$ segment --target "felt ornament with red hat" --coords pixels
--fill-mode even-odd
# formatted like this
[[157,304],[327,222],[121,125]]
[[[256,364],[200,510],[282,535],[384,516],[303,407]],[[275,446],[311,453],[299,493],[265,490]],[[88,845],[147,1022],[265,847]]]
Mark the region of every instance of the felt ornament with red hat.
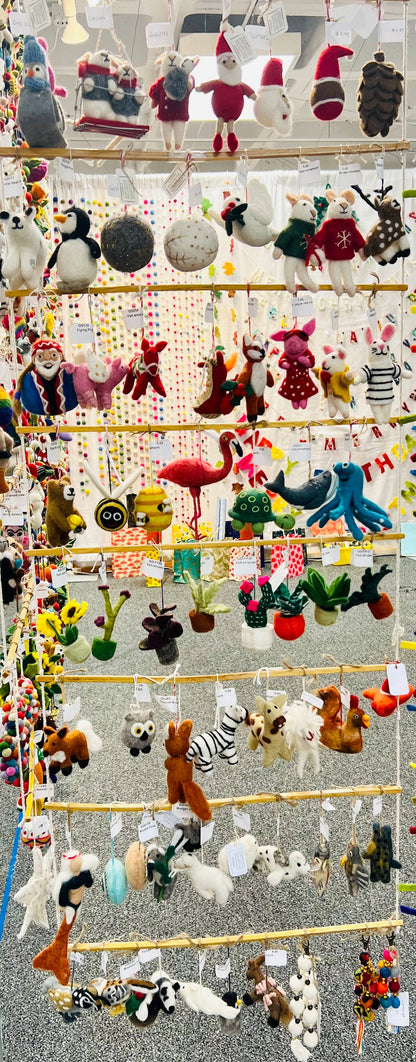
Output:
[[256,100],[256,94],[252,88],[241,81],[241,67],[234,55],[225,37],[225,31],[231,28],[228,23],[223,23],[216,47],[218,78],[202,84],[195,89],[204,93],[212,93],[211,103],[214,114],[217,119],[216,132],[213,141],[213,151],[218,154],[223,148],[223,134],[224,124],[227,128],[227,143],[228,149],[232,154],[237,150],[239,142],[234,130],[234,125],[242,113],[244,104],[244,97]]
[[340,78],[340,72],[339,59],[343,57],[353,58],[353,49],[339,45],[327,45],[319,55],[315,71],[310,100],[312,111],[315,117],[322,121],[333,121],[342,114],[345,98]]
[[253,109],[256,120],[262,127],[273,129],[282,136],[286,137],[292,133],[292,105],[283,86],[283,64],[279,58],[272,57],[267,61],[262,74],[260,88]]
[[123,393],[128,394],[132,391],[132,399],[139,400],[146,392],[148,385],[152,387],[154,391],[162,397],[166,397],[166,392],[160,376],[159,363],[159,355],[167,345],[167,341],[159,341],[153,345],[144,337],[141,343],[141,353],[134,356],[129,364],[123,387]]
[[68,412],[77,406],[78,402],[72,378],[63,366],[64,356],[62,345],[48,337],[44,337],[35,341],[32,346],[31,355],[31,360],[20,375],[17,382],[17,389],[14,396],[14,410],[18,416],[21,412],[22,407],[31,413],[38,415],[50,415],[54,416]]
[[311,319],[302,329],[280,330],[270,336],[273,341],[283,340],[284,346],[284,352],[279,361],[279,368],[284,369],[286,373],[285,378],[278,390],[279,395],[290,400],[294,409],[305,409],[309,398],[318,393],[318,389],[310,376],[309,369],[314,367],[315,359],[308,347],[309,336],[315,331],[315,319]]

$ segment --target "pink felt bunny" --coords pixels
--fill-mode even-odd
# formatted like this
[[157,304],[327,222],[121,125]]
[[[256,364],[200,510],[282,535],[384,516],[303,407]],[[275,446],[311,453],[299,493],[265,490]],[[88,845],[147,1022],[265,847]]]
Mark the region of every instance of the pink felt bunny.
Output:
[[279,360],[279,367],[286,371],[285,379],[278,389],[278,393],[290,401],[294,409],[300,408],[305,409],[309,398],[319,391],[309,373],[309,369],[314,367],[315,359],[308,347],[309,336],[315,331],[315,318],[304,324],[303,329],[280,330],[270,336],[273,341],[284,341],[284,353]]
[[80,364],[64,363],[66,371],[73,376],[75,390],[80,407],[85,409],[92,407],[102,410],[112,409],[112,391],[127,373],[127,366],[123,365],[120,357],[113,359],[107,357],[105,361],[88,351],[86,361]]

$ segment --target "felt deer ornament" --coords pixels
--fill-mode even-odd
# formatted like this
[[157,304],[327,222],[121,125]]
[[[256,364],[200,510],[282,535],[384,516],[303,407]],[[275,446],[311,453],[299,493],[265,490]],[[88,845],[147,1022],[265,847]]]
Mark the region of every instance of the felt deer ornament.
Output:
[[141,344],[141,353],[133,357],[129,364],[123,388],[123,393],[128,394],[132,391],[132,399],[139,400],[146,392],[149,384],[157,394],[166,397],[165,389],[161,379],[159,365],[159,355],[167,346],[167,341],[159,341],[153,345],[144,337]]

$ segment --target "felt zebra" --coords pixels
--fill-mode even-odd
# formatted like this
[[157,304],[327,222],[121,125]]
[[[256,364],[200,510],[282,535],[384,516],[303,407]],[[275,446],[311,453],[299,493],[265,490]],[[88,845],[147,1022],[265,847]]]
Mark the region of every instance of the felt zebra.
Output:
[[195,768],[205,773],[213,769],[212,757],[217,754],[223,759],[227,760],[229,764],[233,765],[237,764],[238,760],[234,737],[237,726],[246,719],[248,712],[247,708],[237,705],[226,709],[223,719],[217,728],[199,735],[192,741],[186,756],[186,762],[194,762]]

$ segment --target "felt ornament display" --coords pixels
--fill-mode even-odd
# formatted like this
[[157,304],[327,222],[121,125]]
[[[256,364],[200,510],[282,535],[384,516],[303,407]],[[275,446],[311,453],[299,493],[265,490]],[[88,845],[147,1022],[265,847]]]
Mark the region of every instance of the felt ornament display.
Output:
[[245,608],[245,617],[242,627],[242,643],[243,647],[262,651],[272,647],[273,641],[273,629],[272,624],[268,622],[268,610],[275,607],[275,595],[270,585],[269,576],[258,576],[258,586],[260,590],[260,598],[254,598],[254,584],[249,580],[244,580],[240,587],[238,599]]
[[128,889],[128,883],[125,868],[121,860],[112,855],[105,867],[101,879],[101,884],[104,894],[109,901],[116,906],[120,906],[124,901],[127,895]]
[[278,609],[273,618],[273,626],[275,634],[281,639],[285,641],[293,641],[302,636],[305,630],[305,620],[303,615],[303,611],[308,601],[307,595],[302,594],[302,588],[300,582],[291,593],[284,582],[275,590],[275,603]]
[[198,362],[198,368],[203,368],[203,377],[201,385],[201,391],[196,398],[192,408],[199,415],[209,419],[231,414],[232,409],[232,394],[224,389],[222,385],[226,383],[228,372],[235,364],[237,355],[232,355],[226,359],[224,355],[224,348],[218,346],[202,361]]
[[369,881],[369,874],[367,869],[364,865],[359,847],[354,836],[349,843],[345,854],[341,857],[340,864],[344,869],[347,880],[348,890],[351,897],[356,898],[360,889],[368,887]]
[[218,866],[225,874],[229,874],[228,849],[242,846],[244,850],[244,857],[246,862],[247,870],[253,869],[254,865],[259,858],[259,846],[255,838],[252,834],[244,834],[221,848],[218,855]]
[[135,841],[128,848],[125,858],[125,868],[127,880],[131,888],[139,892],[145,885],[147,880],[146,869],[146,853],[145,848],[140,841]]
[[144,219],[132,214],[125,213],[113,216],[106,221],[101,230],[101,250],[104,258],[113,269],[123,273],[132,273],[143,269],[151,260],[154,249],[154,236],[151,226]]
[[9,487],[5,477],[5,473],[8,467],[10,459],[14,446],[14,442],[10,435],[8,435],[0,426],[0,494],[8,493]]
[[266,492],[253,488],[247,490],[243,490],[238,493],[232,507],[227,513],[232,520],[232,526],[234,530],[242,530],[249,525],[254,535],[262,534],[265,523],[272,522],[280,527],[280,518],[273,512],[270,499]]
[[284,881],[292,881],[296,878],[308,875],[311,868],[302,852],[294,849],[284,861],[268,874],[267,879],[268,883],[273,887],[280,885]]
[[199,56],[184,57],[174,50],[170,50],[156,59],[156,63],[161,69],[161,76],[149,88],[149,97],[153,108],[157,110],[157,119],[161,123],[162,133],[165,148],[168,152],[173,148],[179,151],[182,147],[185,133],[186,125],[189,120],[189,96],[195,85],[195,81],[192,72],[199,61]]
[[43,757],[50,757],[50,772],[56,774],[61,771],[64,776],[71,775],[74,763],[78,763],[81,769],[88,766],[91,753],[100,751],[102,747],[101,738],[95,733],[88,719],[78,721],[76,729],[71,730],[65,725],[56,730],[48,725],[44,727],[45,740],[43,746]]
[[310,100],[312,112],[316,118],[322,121],[333,121],[341,115],[344,107],[345,95],[341,82],[339,60],[344,57],[352,59],[354,53],[350,48],[339,45],[327,45],[319,55],[315,69]]
[[132,400],[138,400],[146,393],[149,384],[157,394],[166,397],[166,392],[160,375],[159,360],[159,355],[168,345],[166,341],[159,341],[153,345],[144,337],[141,343],[141,352],[133,357],[128,366],[123,387],[123,394],[132,394]]
[[263,751],[262,763],[264,767],[272,766],[278,757],[288,762],[292,758],[292,753],[286,742],[283,731],[285,720],[284,710],[287,703],[287,693],[276,694],[273,698],[256,696],[255,701],[256,712],[250,712],[245,721],[250,730],[247,743],[249,749],[256,750],[260,744]]
[[407,379],[412,376],[411,370],[404,365],[397,364],[388,342],[397,332],[393,324],[385,324],[379,337],[373,336],[371,328],[367,327],[365,331],[365,339],[369,349],[367,362],[354,377],[354,384],[362,382],[367,383],[366,398],[377,424],[385,424],[389,422],[394,395],[393,382],[399,382],[401,376]]
[[192,762],[197,770],[207,773],[213,770],[212,760],[215,755],[219,755],[220,759],[225,759],[231,765],[235,765],[239,762],[235,742],[235,734],[238,725],[247,718],[248,710],[240,705],[235,705],[227,708],[219,726],[212,730],[204,732],[193,739],[186,754],[186,762]]
[[131,756],[136,757],[141,753],[148,754],[151,750],[151,746],[156,735],[156,728],[154,720],[154,713],[152,709],[147,707],[141,708],[132,703],[129,710],[124,716],[121,737],[123,743],[129,750]]
[[401,203],[393,196],[389,196],[388,192],[392,190],[392,185],[382,188],[381,192],[375,195],[374,201],[363,193],[358,185],[352,186],[367,205],[377,212],[379,220],[375,223],[366,237],[364,246],[362,250],[362,255],[365,261],[371,256],[379,265],[393,264],[400,258],[408,257],[410,253],[410,245],[402,217]]
[[355,253],[360,252],[361,257],[365,241],[357,226],[352,214],[352,208],[355,201],[355,194],[350,188],[337,193],[332,189],[326,189],[325,196],[329,204],[324,220],[308,245],[306,257],[306,265],[322,266],[322,252],[328,264],[328,270],[331,284],[335,294],[339,296],[345,292],[352,298],[356,292],[351,263],[354,259]]
[[[18,682],[17,699],[11,696],[3,702],[1,719],[2,727],[2,734],[0,738],[0,767],[1,777],[6,784],[16,787],[20,786],[20,775],[19,758],[21,763],[23,779],[23,789],[27,792],[29,781],[29,743],[31,728],[35,725],[40,709],[40,704],[34,684],[27,678],[19,678]],[[35,776],[38,783],[43,781],[42,771],[38,774],[38,765],[35,765]],[[20,758],[19,755],[18,742],[20,746]]]
[[213,900],[220,906],[225,906],[233,890],[233,884],[230,877],[217,867],[212,867],[200,862],[194,853],[182,852],[175,862],[175,870],[185,873],[188,879],[197,893],[202,899]]
[[121,608],[132,595],[128,590],[122,590],[115,606],[111,605],[109,590],[108,585],[99,585],[98,589],[103,595],[105,610],[105,616],[99,616],[94,621],[95,627],[103,629],[104,633],[103,639],[98,638],[94,638],[92,643],[91,650],[93,656],[100,660],[107,660],[112,659],[117,647],[117,642],[112,638],[115,622]]
[[293,108],[283,84],[283,65],[281,59],[271,56],[267,61],[262,73],[259,90],[253,106],[254,117],[261,127],[275,130],[279,135],[285,137],[290,135],[292,131],[292,114]]
[[285,371],[285,379],[278,389],[278,394],[290,401],[293,409],[305,409],[309,398],[318,393],[318,389],[309,373],[309,369],[314,367],[315,359],[308,346],[309,338],[315,330],[316,323],[314,318],[303,325],[302,329],[294,328],[289,330],[281,329],[271,335],[271,339],[276,342],[283,341],[284,353],[279,359],[279,367]]
[[[38,40],[32,35],[24,37],[23,52],[23,72],[22,85],[18,99],[17,123],[28,146],[36,148],[66,148],[66,141],[64,136],[65,122],[63,110],[56,97],[57,90],[52,88],[51,83],[52,72],[48,66],[45,42]],[[60,89],[59,95],[67,94]]]
[[14,894],[14,900],[25,909],[23,923],[17,935],[17,940],[22,940],[31,924],[48,929],[49,925],[47,910],[46,906],[47,902],[52,896],[54,871],[53,872],[52,852],[46,851],[44,855],[37,845],[33,848],[33,871],[27,882]]
[[51,547],[65,546],[73,534],[77,534],[86,529],[86,524],[82,516],[74,506],[75,490],[67,476],[63,476],[60,480],[49,480],[47,487],[46,530],[48,542]]
[[391,63],[386,62],[383,51],[378,51],[363,67],[358,88],[357,100],[361,131],[369,138],[377,136],[386,137],[393,123],[397,119],[403,95],[403,74]]
[[184,1003],[194,1012],[209,1015],[217,1015],[231,1021],[235,1021],[235,1010],[233,1006],[229,1006],[225,1001],[199,982],[179,982],[179,994]]
[[201,516],[200,494],[202,488],[225,479],[232,469],[233,463],[233,452],[231,447],[233,443],[242,456],[241,446],[235,439],[234,431],[221,432],[219,439],[219,445],[223,458],[223,464],[219,467],[214,467],[200,457],[188,457],[175,459],[167,463],[157,474],[157,479],[171,482],[188,490],[193,501],[193,516],[188,525],[194,534],[195,539],[199,539],[198,530],[198,522]]
[[292,1016],[284,991],[274,979],[265,974],[262,968],[265,961],[265,954],[263,953],[253,959],[249,959],[246,971],[246,977],[249,982],[254,981],[254,988],[249,992],[243,993],[243,1001],[246,1006],[250,1006],[256,1003],[262,1003],[267,1014],[267,1024],[272,1028],[277,1028],[280,1024],[288,1026]]
[[67,985],[70,979],[70,965],[68,959],[68,948],[69,934],[76,917],[76,911],[72,910],[72,921],[68,922],[66,917],[63,918],[54,939],[52,943],[35,956],[32,963],[33,968],[45,971],[51,971],[56,977],[60,984]]
[[319,898],[322,896],[329,882],[331,870],[330,848],[328,840],[321,835],[319,842],[315,850],[311,868],[311,874],[312,880],[317,892]]
[[63,854],[61,860],[61,869],[56,879],[53,891],[53,897],[63,912],[66,921],[70,927],[78,915],[85,889],[90,889],[93,884],[93,874],[98,867],[99,859],[93,854],[83,855],[79,850],[71,849]]
[[14,408],[17,415],[21,413],[22,408],[33,414],[53,416],[65,413],[75,408],[78,403],[72,377],[65,367],[64,353],[60,344],[48,337],[34,341],[31,350],[31,359],[20,375],[17,382],[17,389],[14,396]]
[[387,717],[393,714],[399,704],[404,704],[416,693],[416,687],[408,683],[408,692],[398,696],[390,693],[388,678],[386,678],[379,689],[375,687],[369,688],[363,691],[363,696],[367,699],[371,701],[371,707],[376,714],[381,717]]
[[289,748],[297,753],[297,772],[299,778],[303,778],[304,770],[309,759],[311,759],[313,772],[318,774],[320,765],[319,756],[319,746],[320,734],[323,724],[323,720],[314,708],[303,701],[296,701],[287,707],[284,731],[284,736]]
[[370,882],[380,882],[384,884],[390,884],[391,878],[391,870],[401,869],[402,865],[399,861],[394,858],[391,831],[391,827],[377,821],[373,823],[373,833],[372,838],[366,849],[362,854],[364,860],[370,861]]
[[54,224],[59,227],[62,239],[60,244],[56,247],[48,261],[48,270],[56,266],[60,281],[60,289],[71,292],[86,289],[95,282],[97,274],[97,261],[101,255],[100,245],[88,235],[91,224],[90,219],[86,211],[77,207],[71,207],[60,214],[55,214],[53,218]]
[[120,356],[114,359],[110,357],[102,358],[93,352],[87,350],[84,361],[75,363],[63,362],[63,367],[66,373],[72,376],[78,404],[82,409],[95,408],[101,411],[111,409],[113,398],[112,394],[113,390],[125,377],[128,370],[127,366],[123,365]]
[[167,773],[168,798],[171,804],[179,802],[187,803],[195,815],[203,821],[211,821],[211,811],[202,790],[192,779],[193,769],[192,761],[187,761],[187,755],[190,745],[190,737],[192,729],[192,720],[183,720],[177,728],[171,719],[168,729],[168,736],[165,740],[165,746],[168,756],[164,763]]
[[146,638],[139,643],[139,650],[155,650],[160,664],[169,665],[177,660],[179,655],[177,640],[183,633],[183,626],[177,621],[173,620],[171,613],[176,609],[177,605],[160,608],[155,602],[149,605],[152,616],[144,618],[142,625],[148,633]]
[[350,371],[346,361],[347,353],[344,347],[339,345],[335,348],[325,344],[323,349],[326,356],[319,367],[315,368],[314,372],[322,388],[327,403],[329,417],[335,419],[338,415],[344,419],[349,418],[351,398],[350,388],[355,378],[354,372]]
[[361,578],[360,589],[349,595],[348,601],[341,606],[341,611],[347,612],[352,608],[362,604],[367,604],[374,618],[378,620],[387,618],[393,613],[394,609],[391,601],[388,595],[384,592],[380,593],[378,588],[381,580],[387,575],[392,573],[392,570],[388,568],[387,564],[383,564],[378,572],[372,572],[370,567],[366,568]]
[[213,225],[200,216],[185,215],[172,223],[166,230],[163,241],[164,252],[168,262],[174,268],[181,272],[200,271],[213,263],[217,255],[219,247],[218,237]]
[[230,612],[230,606],[212,601],[220,587],[227,581],[226,577],[216,580],[211,580],[209,584],[200,580],[194,580],[186,569],[184,574],[190,588],[194,604],[194,608],[190,610],[189,615],[192,629],[198,633],[210,632],[215,627],[215,614]]
[[2,256],[2,276],[9,289],[15,289],[28,288],[32,290],[42,286],[42,280],[48,256],[48,244],[35,220],[37,212],[36,206],[30,205],[24,211],[19,209],[10,212],[4,209],[0,210],[0,222],[4,228],[5,242],[5,249]]
[[[73,128],[82,132],[102,132],[107,135],[139,139],[149,131],[149,125],[141,123],[141,108],[145,98],[143,83],[136,70],[120,56],[114,56],[104,49],[94,53],[88,52],[78,60],[77,113]],[[79,115],[79,105],[82,113]]]
[[309,274],[305,264],[308,242],[315,235],[317,211],[310,196],[304,194],[300,195],[290,192],[285,196],[293,208],[287,225],[278,235],[274,243],[273,258],[278,259],[283,256],[283,266],[284,282],[287,290],[295,295],[297,288],[296,277],[302,287],[312,292],[317,292],[319,287]]
[[269,193],[265,185],[256,178],[251,178],[248,182],[246,199],[242,198],[237,192],[227,190],[223,193],[224,199],[224,207],[220,215],[211,208],[206,212],[210,218],[225,229],[227,235],[248,246],[258,247],[265,246],[273,240],[277,234],[271,223],[273,219],[273,204]]
[[375,532],[391,528],[392,524],[384,509],[363,495],[364,475],[361,467],[352,462],[338,463],[334,466],[334,471],[337,480],[336,484],[331,476],[330,500],[324,503],[306,522],[307,528],[318,521],[320,529],[329,521],[343,516],[350,532],[355,540],[361,541],[363,537],[363,532],[356,522],[357,518],[369,530]]
[[159,902],[169,899],[172,894],[176,881],[175,871],[171,862],[176,854],[176,846],[170,845],[165,849],[156,844],[148,846],[147,852],[146,865],[147,878],[148,882],[153,884],[153,892],[155,899]]
[[225,33],[230,27],[228,23],[223,23],[221,31],[217,40],[215,54],[216,54],[218,79],[209,81],[197,86],[197,90],[207,94],[212,92],[211,103],[214,114],[217,119],[216,130],[213,142],[213,153],[220,153],[223,147],[223,135],[224,125],[227,129],[227,146],[230,153],[234,153],[237,149],[239,142],[235,132],[235,124],[243,110],[245,97],[255,100],[257,95],[251,87],[241,81],[241,67],[225,37]]
[[362,751],[363,743],[362,729],[368,729],[370,722],[369,716],[360,708],[358,698],[355,694],[350,694],[350,703],[345,721],[342,720],[342,708],[341,695],[334,685],[317,690],[317,695],[323,702],[323,707],[318,709],[318,714],[323,718],[323,725],[320,732],[320,743],[326,747],[339,752],[350,754],[355,754]]
[[310,567],[307,571],[307,578],[300,580],[299,586],[314,603],[315,607],[314,614],[316,622],[323,626],[329,626],[336,622],[340,606],[347,602],[351,584],[350,578],[345,572],[334,579],[331,584],[327,584],[321,573]]
[[152,532],[160,533],[172,524],[173,510],[171,502],[163,488],[160,486],[152,486],[148,487],[142,487],[134,500],[135,526],[145,528],[147,532],[154,533]]

